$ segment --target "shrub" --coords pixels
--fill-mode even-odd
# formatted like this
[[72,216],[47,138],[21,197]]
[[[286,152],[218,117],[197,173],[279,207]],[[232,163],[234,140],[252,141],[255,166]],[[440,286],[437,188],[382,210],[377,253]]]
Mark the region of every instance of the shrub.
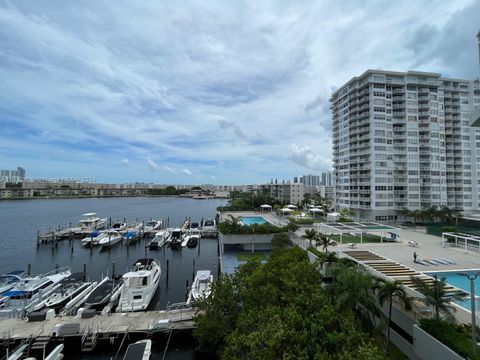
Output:
[[272,238],[271,243],[273,248],[284,248],[290,245],[290,239],[288,235],[288,233],[283,232],[281,233],[275,234]]
[[[420,327],[428,333],[444,344],[449,347],[460,355],[469,359],[474,359],[472,352],[471,339],[471,327],[467,325],[462,325],[444,321],[437,321],[433,319],[422,319],[420,322]],[[476,359],[480,359],[480,353],[478,349]]]

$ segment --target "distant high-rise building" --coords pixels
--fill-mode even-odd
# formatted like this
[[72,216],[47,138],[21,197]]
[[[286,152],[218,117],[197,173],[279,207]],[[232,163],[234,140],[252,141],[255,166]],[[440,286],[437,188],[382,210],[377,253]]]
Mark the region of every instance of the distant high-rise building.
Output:
[[443,78],[439,73],[415,72],[398,72],[369,70],[358,77],[352,79],[333,93],[331,98],[333,129],[334,197],[336,209],[351,208],[361,218],[381,221],[394,219],[399,209],[406,208],[413,210],[431,206],[446,206],[464,211],[477,210],[479,202],[477,169],[480,170],[480,140],[480,129],[471,128],[469,120],[475,105],[480,105],[480,90],[476,81]]
[[21,167],[17,167],[17,169],[15,170],[8,170],[4,169],[0,170],[0,176],[4,177],[17,178],[21,178],[21,179],[25,178],[25,169],[24,169]]
[[298,182],[304,184],[304,186],[310,187],[319,186],[320,184],[320,176],[318,175],[311,174],[307,174],[300,177]]

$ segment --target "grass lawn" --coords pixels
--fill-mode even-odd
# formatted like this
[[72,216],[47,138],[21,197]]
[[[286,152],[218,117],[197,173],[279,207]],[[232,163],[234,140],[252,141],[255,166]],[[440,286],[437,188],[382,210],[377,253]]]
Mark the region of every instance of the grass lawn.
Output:
[[236,254],[237,260],[240,261],[246,261],[254,259],[257,260],[262,261],[267,259],[267,255],[263,253],[250,253],[244,252],[246,253],[240,253]]
[[[381,241],[381,237],[377,235],[371,234],[367,234],[363,236],[363,243],[380,243]],[[353,236],[349,234],[343,234],[343,243],[358,243],[362,242],[360,236]],[[332,240],[334,240],[340,243],[340,234],[336,234],[332,236]]]

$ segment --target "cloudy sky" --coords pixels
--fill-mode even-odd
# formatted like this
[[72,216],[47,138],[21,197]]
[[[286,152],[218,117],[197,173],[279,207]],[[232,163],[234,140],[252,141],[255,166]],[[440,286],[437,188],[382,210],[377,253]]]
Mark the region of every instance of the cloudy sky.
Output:
[[9,1],[0,0],[0,168],[25,167],[28,176],[49,177],[95,177],[98,182],[215,183],[222,184],[261,183],[275,177],[288,179],[299,174],[329,170],[331,163],[329,97],[332,91],[369,68],[405,71],[410,69],[438,72],[450,77],[473,79],[479,74],[475,34],[480,28],[480,1],[466,0],[446,1],[363,1],[323,1],[170,1]]

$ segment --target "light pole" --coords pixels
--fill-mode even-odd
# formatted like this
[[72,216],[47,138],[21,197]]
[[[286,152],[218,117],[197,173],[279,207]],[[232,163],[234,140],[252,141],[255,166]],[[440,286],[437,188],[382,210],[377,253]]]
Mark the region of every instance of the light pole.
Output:
[[459,273],[459,275],[464,276],[469,280],[470,280],[470,288],[471,310],[472,333],[472,342],[473,358],[476,358],[477,339],[476,328],[475,302],[475,281],[478,276],[480,272],[473,272],[471,273]]

